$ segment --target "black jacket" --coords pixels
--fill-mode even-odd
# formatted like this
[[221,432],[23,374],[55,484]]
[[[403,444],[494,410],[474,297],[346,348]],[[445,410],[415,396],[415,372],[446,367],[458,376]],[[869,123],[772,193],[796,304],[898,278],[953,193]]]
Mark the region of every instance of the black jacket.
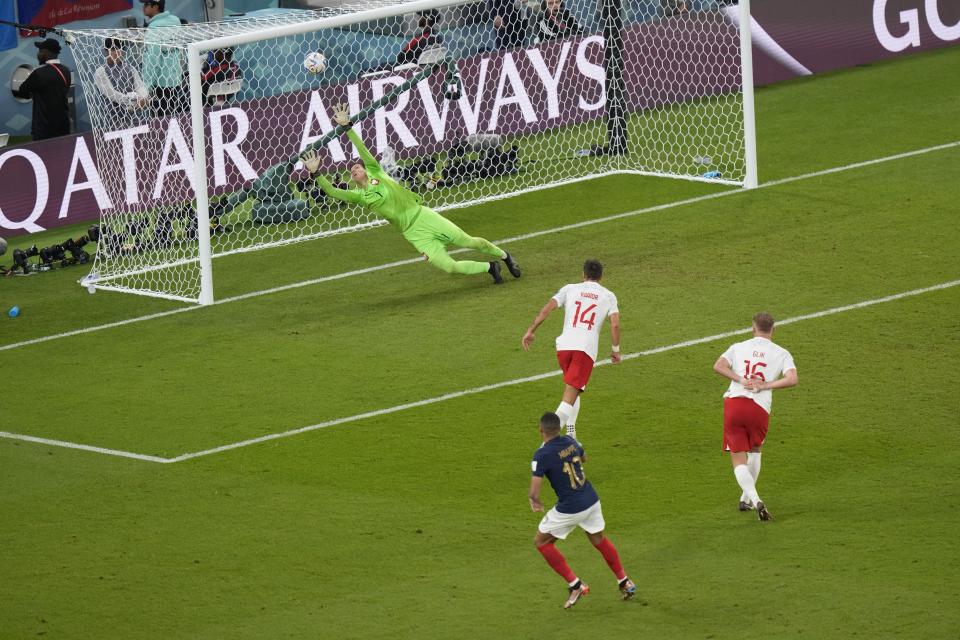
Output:
[[541,40],[546,41],[558,39],[580,34],[583,30],[574,17],[567,8],[562,5],[554,12],[544,8],[538,23],[539,35]]
[[71,81],[71,71],[65,66],[58,63],[46,63],[35,69],[24,81],[15,93],[17,97],[33,100],[31,133],[34,140],[41,140],[69,134],[70,130],[69,113],[67,101],[68,92]]

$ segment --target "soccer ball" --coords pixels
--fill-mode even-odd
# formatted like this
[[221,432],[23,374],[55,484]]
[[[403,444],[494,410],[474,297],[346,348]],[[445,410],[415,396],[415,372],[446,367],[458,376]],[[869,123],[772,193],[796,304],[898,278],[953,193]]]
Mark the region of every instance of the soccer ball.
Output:
[[310,52],[305,58],[303,63],[305,70],[312,74],[317,74],[321,73],[326,69],[327,63],[325,56],[319,52]]
[[0,255],[3,255],[7,251],[8,245],[7,241],[1,237],[0,238]]

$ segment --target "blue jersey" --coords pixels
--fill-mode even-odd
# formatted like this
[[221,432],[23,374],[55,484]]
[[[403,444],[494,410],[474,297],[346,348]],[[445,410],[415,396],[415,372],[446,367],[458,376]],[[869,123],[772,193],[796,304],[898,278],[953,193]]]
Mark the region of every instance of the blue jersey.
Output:
[[578,513],[587,509],[600,500],[590,482],[585,479],[582,466],[583,448],[574,438],[565,435],[556,437],[545,443],[534,453],[532,464],[532,471],[534,476],[542,477],[546,476],[558,498],[556,510],[562,513]]

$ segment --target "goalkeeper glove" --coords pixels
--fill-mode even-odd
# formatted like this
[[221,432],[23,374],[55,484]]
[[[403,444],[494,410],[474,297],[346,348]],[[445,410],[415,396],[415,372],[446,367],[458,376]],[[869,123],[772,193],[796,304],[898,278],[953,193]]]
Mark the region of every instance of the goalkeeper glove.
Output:
[[307,149],[300,155],[300,159],[303,163],[304,167],[309,171],[311,175],[315,174],[318,172],[320,164],[320,157],[314,149]]
[[352,124],[349,113],[349,109],[347,105],[342,103],[340,103],[333,106],[334,119],[337,124],[343,126],[351,126]]

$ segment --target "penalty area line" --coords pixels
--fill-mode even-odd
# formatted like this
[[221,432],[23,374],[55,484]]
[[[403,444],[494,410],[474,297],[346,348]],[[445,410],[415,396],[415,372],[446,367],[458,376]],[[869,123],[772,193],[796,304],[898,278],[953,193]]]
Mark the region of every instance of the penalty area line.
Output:
[[[498,389],[560,376],[562,371],[555,370],[543,373],[447,393],[438,396],[326,421],[312,425],[257,437],[208,449],[167,458],[64,441],[0,431],[0,438],[17,440],[157,463],[168,464],[194,459],[335,426],[387,415]],[[778,321],[778,326],[823,317],[950,288],[960,285],[960,279],[934,285],[788,318]],[[704,344],[750,332],[750,328],[743,328],[623,355],[621,360],[625,361],[697,345]],[[612,364],[609,359],[596,361],[596,367]]]
[[[572,230],[674,208],[738,194],[749,193],[754,190],[732,189],[588,220],[497,240],[493,244],[505,244]],[[422,262],[421,256],[377,265],[230,297],[215,301],[211,307],[244,300],[393,268]],[[947,143],[794,176],[760,184],[756,189],[762,189],[912,157],[960,146],[960,141]],[[191,305],[170,310],[32,339],[0,346],[0,352],[69,337],[91,333],[205,308],[201,305]],[[458,249],[449,253],[460,253],[466,249]]]

